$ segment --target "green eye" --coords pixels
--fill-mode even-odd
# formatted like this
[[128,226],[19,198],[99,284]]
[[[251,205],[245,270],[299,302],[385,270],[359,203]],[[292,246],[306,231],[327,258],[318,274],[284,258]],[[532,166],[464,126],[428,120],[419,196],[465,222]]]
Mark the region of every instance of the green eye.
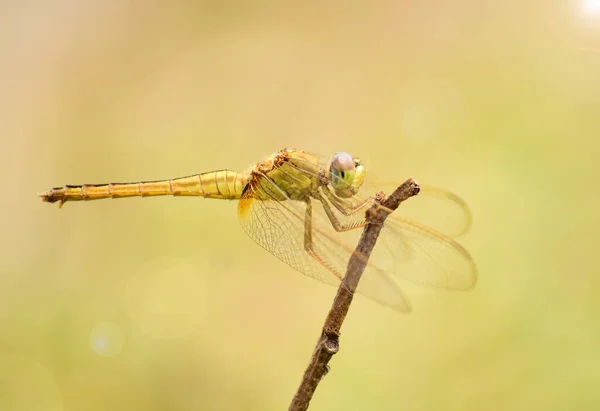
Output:
[[330,165],[331,179],[331,185],[334,190],[336,195],[343,198],[348,198],[354,196],[359,190],[365,178],[366,168],[358,158],[354,158],[346,153],[337,153],[332,157]]
[[354,160],[348,153],[337,153],[332,159],[331,163],[332,185],[336,190],[345,189],[352,185],[356,172]]
[[355,170],[350,170],[346,171],[337,169],[333,169],[332,172],[334,176],[333,184],[336,185],[352,185],[356,172]]

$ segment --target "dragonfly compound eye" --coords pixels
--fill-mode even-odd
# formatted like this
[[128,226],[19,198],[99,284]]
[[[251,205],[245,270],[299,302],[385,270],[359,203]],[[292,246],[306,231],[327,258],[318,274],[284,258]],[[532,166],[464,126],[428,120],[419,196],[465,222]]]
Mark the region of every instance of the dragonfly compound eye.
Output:
[[331,160],[331,183],[337,194],[341,196],[346,197],[353,195],[353,193],[351,189],[353,185],[356,173],[355,161],[348,153],[336,153]]

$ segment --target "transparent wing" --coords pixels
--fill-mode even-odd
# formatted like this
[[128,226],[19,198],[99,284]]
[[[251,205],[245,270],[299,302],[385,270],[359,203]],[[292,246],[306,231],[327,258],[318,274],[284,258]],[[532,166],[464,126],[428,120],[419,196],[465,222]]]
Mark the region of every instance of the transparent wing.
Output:
[[[437,187],[420,184],[421,189],[419,195],[402,204],[397,212],[413,221],[417,221],[447,236],[454,238],[462,235],[469,231],[472,223],[472,214],[466,202],[457,195],[451,192]],[[369,171],[361,188],[359,198],[373,195],[381,191],[388,195],[404,180],[400,176],[397,182],[386,179],[382,179],[379,175],[372,172],[372,167],[366,164]],[[328,169],[329,158],[321,155],[310,153],[316,158],[324,169]]]
[[[472,215],[468,206],[465,201],[455,194],[449,191],[432,186],[420,185],[421,189],[418,195],[412,198],[400,207],[399,214],[413,221],[417,221],[440,232],[447,236],[455,238],[460,236],[469,231],[472,223]],[[387,194],[391,193],[397,186],[389,183],[379,187],[379,191],[383,191]],[[369,186],[364,187],[368,193]]]
[[238,214],[243,229],[253,240],[272,254],[293,268],[311,277],[328,284],[335,285],[339,283],[341,275],[338,267],[331,259],[320,264],[305,251],[305,218],[307,203],[289,200],[280,201],[273,196],[267,194],[266,187],[271,191],[280,191],[277,187],[265,177],[259,183],[260,196],[269,198],[259,198],[259,193],[246,192],[239,201]]
[[393,213],[387,219],[372,256],[373,263],[386,272],[393,273],[398,277],[429,286],[454,290],[468,290],[475,286],[477,279],[477,271],[475,263],[468,252],[459,244],[451,238],[426,226],[414,221],[408,220],[399,214]]
[[[306,275],[332,285],[338,285],[341,277],[345,274],[347,264],[357,244],[362,228],[343,233],[336,232],[324,212],[323,205],[316,201],[303,202],[289,199],[277,184],[266,176],[262,176],[253,184],[252,188],[246,191],[239,202],[238,213],[242,227],[252,239],[282,261]],[[410,311],[410,304],[398,286],[381,270],[369,267],[361,279],[358,292],[380,303],[402,312]],[[290,168],[287,177],[287,182],[303,178]]]
[[[409,280],[418,283],[430,286],[455,290],[466,290],[471,288],[476,284],[477,270],[474,262],[469,253],[458,243],[452,238],[425,225],[402,216],[402,208],[418,197],[412,197],[401,204],[399,208],[388,216],[369,261],[369,269],[377,271],[380,276],[386,275]],[[334,207],[330,206],[340,223],[346,227],[358,227],[348,231],[359,236],[365,223],[364,212],[359,212],[349,215],[345,215],[336,211]],[[355,196],[350,200],[346,200],[349,209],[356,207],[356,204],[369,204],[364,209],[374,206],[381,207],[371,199]],[[347,233],[336,233],[338,238],[343,242]],[[357,244],[355,240],[347,244]]]
[[[422,193],[411,198],[401,204],[399,208],[390,215],[386,221],[369,262],[370,269],[379,272],[380,276],[387,275],[431,286],[455,290],[466,290],[473,287],[477,280],[477,270],[474,262],[469,253],[447,234],[457,235],[468,229],[471,219],[469,210],[465,202],[455,195],[444,190],[426,186],[423,191],[426,197],[438,201],[439,206],[438,215],[443,216],[449,209],[455,211],[446,216],[444,225],[449,233],[443,233],[404,216],[405,210],[416,209],[424,203],[419,201]],[[375,204],[373,197],[381,189],[376,189],[368,181],[361,186],[360,193],[349,199],[342,200],[346,205],[348,210],[354,209],[360,204],[368,203],[369,207]],[[365,221],[364,211],[346,215],[338,212],[337,217],[344,226],[361,228]],[[326,171],[327,167],[325,160],[320,160]],[[390,194],[393,189],[391,188],[383,192]],[[459,223],[452,223],[454,217]],[[350,231],[362,231],[362,228]],[[440,223],[444,218],[437,218]],[[436,214],[433,208],[431,214]],[[338,236],[341,240],[344,236]]]

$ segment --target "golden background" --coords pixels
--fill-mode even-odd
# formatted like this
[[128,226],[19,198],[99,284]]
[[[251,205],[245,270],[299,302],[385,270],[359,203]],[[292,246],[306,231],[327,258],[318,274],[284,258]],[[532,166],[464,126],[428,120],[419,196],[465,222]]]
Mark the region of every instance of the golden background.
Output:
[[325,154],[343,150],[359,156],[384,179],[402,181],[409,177],[457,192],[468,202],[475,217],[471,232],[461,240],[479,264],[480,280],[473,292],[457,293],[406,286],[415,311],[407,317],[357,297],[342,332],[341,349],[314,397],[310,410],[595,410],[600,407],[599,244],[600,17],[584,13],[575,3],[462,1],[376,2],[173,1],[50,2],[9,0],[0,4],[0,147],[3,199],[0,206],[0,409],[14,411],[47,410],[286,410],[303,372],[336,289],[303,277],[256,245],[238,226],[235,203],[195,198],[160,198],[66,204],[63,209],[40,202],[34,195],[56,185],[160,179],[225,168],[242,171],[279,148],[294,147]]

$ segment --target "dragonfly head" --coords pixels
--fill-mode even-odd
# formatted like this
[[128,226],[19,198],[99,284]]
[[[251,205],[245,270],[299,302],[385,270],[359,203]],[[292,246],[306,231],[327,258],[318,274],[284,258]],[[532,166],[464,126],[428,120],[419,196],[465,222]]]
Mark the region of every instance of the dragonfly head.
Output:
[[363,183],[366,172],[366,168],[358,158],[354,158],[347,153],[337,153],[332,157],[330,165],[331,181],[332,186],[339,197],[348,198],[356,194]]

